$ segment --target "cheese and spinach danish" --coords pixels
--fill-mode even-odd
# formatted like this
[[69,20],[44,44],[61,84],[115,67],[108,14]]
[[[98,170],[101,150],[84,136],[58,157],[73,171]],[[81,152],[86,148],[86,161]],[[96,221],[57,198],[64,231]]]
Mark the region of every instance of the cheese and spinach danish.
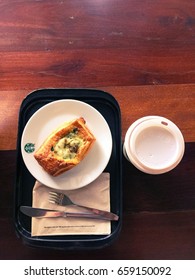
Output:
[[46,172],[53,176],[57,176],[63,173],[77,165],[86,155],[93,145],[96,140],[94,136],[85,124],[85,119],[81,117],[68,123],[61,125],[58,129],[51,133],[48,137],[40,147],[35,153],[34,156],[38,163],[43,167]]

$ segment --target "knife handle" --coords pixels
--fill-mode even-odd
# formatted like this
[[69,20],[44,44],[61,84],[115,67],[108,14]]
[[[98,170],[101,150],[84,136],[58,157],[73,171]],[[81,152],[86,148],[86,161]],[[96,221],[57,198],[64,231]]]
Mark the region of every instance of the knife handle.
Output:
[[98,209],[85,206],[81,206],[79,207],[83,207],[88,210],[89,210],[93,213],[100,216],[105,218],[106,219],[116,221],[119,219],[118,215],[114,214],[114,213]]
[[67,217],[84,218],[89,218],[103,220],[107,220],[112,221],[112,220],[116,221],[116,217],[114,216],[117,216],[118,218],[118,216],[114,214],[112,215],[102,215],[98,213],[94,212],[95,213],[65,213],[66,218]]

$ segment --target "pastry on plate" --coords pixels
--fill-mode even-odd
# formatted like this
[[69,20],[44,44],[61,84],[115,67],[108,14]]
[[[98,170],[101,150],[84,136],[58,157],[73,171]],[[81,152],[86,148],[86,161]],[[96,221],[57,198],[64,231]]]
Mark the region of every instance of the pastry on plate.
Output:
[[89,129],[86,125],[85,119],[81,117],[79,118],[63,124],[54,131],[48,137],[36,152],[35,151],[34,157],[47,173],[53,176],[57,176],[69,170],[79,164],[84,158],[92,147],[96,139]]

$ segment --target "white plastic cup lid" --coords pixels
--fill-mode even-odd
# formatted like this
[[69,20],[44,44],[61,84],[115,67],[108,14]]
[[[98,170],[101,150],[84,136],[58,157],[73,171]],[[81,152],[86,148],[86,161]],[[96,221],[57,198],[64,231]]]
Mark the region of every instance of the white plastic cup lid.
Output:
[[181,160],[183,156],[185,148],[184,139],[182,134],[178,127],[171,121],[163,117],[155,116],[148,116],[138,120],[130,126],[126,134],[124,144],[124,154],[137,168],[146,173],[153,174],[161,174],[169,171],[176,167]]

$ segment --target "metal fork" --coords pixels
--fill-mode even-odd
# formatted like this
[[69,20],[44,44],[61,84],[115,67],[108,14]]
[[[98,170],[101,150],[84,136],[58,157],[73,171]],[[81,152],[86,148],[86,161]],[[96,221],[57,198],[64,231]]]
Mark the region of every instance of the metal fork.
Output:
[[86,206],[75,203],[66,195],[62,193],[54,192],[49,192],[49,202],[59,205],[64,206],[72,205],[84,208],[94,213],[95,214],[105,217],[106,217],[112,220],[117,221],[119,217],[115,214],[110,212],[98,209],[93,208]]

